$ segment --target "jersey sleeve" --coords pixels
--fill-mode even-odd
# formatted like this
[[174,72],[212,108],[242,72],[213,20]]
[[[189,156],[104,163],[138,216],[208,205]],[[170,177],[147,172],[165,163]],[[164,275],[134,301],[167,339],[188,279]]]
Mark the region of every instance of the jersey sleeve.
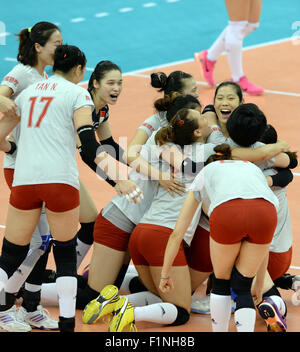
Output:
[[86,106],[90,106],[94,109],[94,105],[91,97],[88,91],[83,88],[79,87],[77,87],[81,89],[79,89],[73,104],[73,109],[74,111],[82,107]]
[[1,85],[3,85],[7,86],[13,90],[13,94],[16,95],[26,87],[26,77],[24,69],[25,68],[21,65],[16,65],[3,79],[1,83]]
[[93,112],[92,116],[93,122],[93,126],[95,130],[103,123],[108,120],[109,116],[109,109],[108,105],[105,105],[97,114],[95,110]]
[[155,114],[146,119],[138,128],[139,129],[144,130],[148,135],[150,137],[152,133],[160,128],[160,122],[158,114]]
[[214,125],[210,127],[212,131],[210,135],[209,135],[207,139],[207,143],[213,143],[220,144],[225,143],[227,139],[226,138],[223,134],[219,126],[218,125]]

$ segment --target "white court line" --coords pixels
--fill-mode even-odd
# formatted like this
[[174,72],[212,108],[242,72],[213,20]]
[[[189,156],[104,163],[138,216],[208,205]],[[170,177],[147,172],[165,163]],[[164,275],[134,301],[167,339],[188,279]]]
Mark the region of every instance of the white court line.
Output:
[[[167,63],[159,65],[148,67],[141,69],[136,70],[123,73],[123,76],[135,76],[145,78],[149,78],[149,75],[144,75],[140,73],[142,72],[149,71],[153,71],[161,68],[178,65],[191,62],[194,61],[194,58],[188,58],[190,59],[186,59]],[[248,46],[243,48],[243,51],[245,51],[263,47],[267,46],[274,45],[285,42],[291,41],[294,39],[290,37],[287,38],[284,38],[259,44]],[[265,89],[265,92],[271,94],[284,95],[289,96],[300,97],[300,93],[288,92],[271,90],[269,89]],[[197,84],[202,85],[208,85],[207,82],[199,81],[197,81]],[[89,82],[87,81],[83,81],[85,82],[81,82],[81,84],[86,84]],[[224,53],[221,55],[225,55]]]
[[[265,89],[265,93],[274,94],[282,95],[293,96],[300,97],[300,93],[285,92],[281,91],[277,91]],[[137,73],[130,73],[132,74],[127,74],[127,75],[144,78],[150,78],[150,75],[141,74]],[[203,81],[197,81],[195,82],[199,85],[208,85],[207,82]]]

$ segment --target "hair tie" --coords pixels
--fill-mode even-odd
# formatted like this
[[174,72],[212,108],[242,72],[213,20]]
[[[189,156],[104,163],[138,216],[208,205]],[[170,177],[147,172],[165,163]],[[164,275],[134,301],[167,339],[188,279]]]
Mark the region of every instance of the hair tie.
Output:
[[29,31],[27,32],[31,33],[31,29],[33,28],[30,27],[26,29]]
[[216,152],[216,155],[220,156],[224,156],[224,154],[220,152]]
[[184,120],[181,119],[179,122],[179,124],[181,127],[184,123]]

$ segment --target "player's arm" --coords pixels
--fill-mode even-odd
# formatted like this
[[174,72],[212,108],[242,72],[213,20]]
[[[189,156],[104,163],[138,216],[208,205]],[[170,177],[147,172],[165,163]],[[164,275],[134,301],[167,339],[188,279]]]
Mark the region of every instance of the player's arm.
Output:
[[166,248],[164,256],[164,260],[162,269],[161,274],[161,278],[159,287],[162,292],[166,293],[170,292],[174,289],[172,280],[171,276],[171,269],[175,258],[179,250],[181,243],[188,228],[199,205],[199,201],[195,197],[193,191],[189,191],[181,209],[179,216],[174,229],[172,233],[169,238]]
[[[92,168],[94,169],[96,164],[96,173],[100,170],[112,180],[118,188],[117,189],[118,193],[125,195],[132,195],[131,199],[135,202],[138,201],[142,193],[141,191],[135,183],[127,179],[127,175],[118,173],[120,169],[116,166],[116,161],[103,151],[98,154],[98,149],[100,146],[96,139],[92,121],[92,108],[89,106],[84,106],[74,111],[74,123],[80,142],[83,153],[87,157],[84,161]],[[109,165],[115,166],[112,169]],[[99,176],[103,177],[101,172]]]
[[109,120],[107,120],[100,124],[96,131],[96,133],[100,141],[101,145],[100,149],[106,152],[117,160],[121,162],[126,164],[123,159],[124,150],[123,149],[114,139],[111,132]]

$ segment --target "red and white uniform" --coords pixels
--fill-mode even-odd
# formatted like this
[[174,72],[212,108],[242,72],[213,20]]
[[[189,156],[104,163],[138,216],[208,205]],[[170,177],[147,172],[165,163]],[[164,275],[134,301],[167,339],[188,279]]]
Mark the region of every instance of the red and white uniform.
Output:
[[22,92],[15,101],[18,107],[21,118],[20,127],[21,131],[18,146],[13,186],[54,183],[61,183],[69,185],[79,189],[78,172],[76,158],[76,147],[75,130],[73,120],[74,111],[85,106],[93,106],[92,100],[89,94],[85,89],[70,82],[58,75],[55,75],[46,81],[41,81],[32,85]]
[[277,214],[279,203],[277,198],[268,186],[265,178],[261,170],[252,163],[244,161],[238,161],[227,160],[223,161],[217,161],[208,165],[198,174],[190,188],[194,192],[196,199],[202,200],[204,206],[208,211],[210,226],[210,234],[213,239],[220,243],[228,244],[240,242],[244,238],[251,242],[264,244],[271,242],[277,223]]
[[[42,77],[36,69],[28,65],[25,65],[20,63],[13,68],[4,78],[1,84],[7,86],[12,89],[13,93],[10,98],[15,101],[19,94],[26,88],[30,85],[34,83],[42,80],[47,78],[46,73]],[[3,165],[4,169],[14,169],[15,165],[16,153],[12,154],[14,155],[5,154]],[[18,141],[20,133],[20,127],[19,125],[13,130],[12,135],[18,145]]]

